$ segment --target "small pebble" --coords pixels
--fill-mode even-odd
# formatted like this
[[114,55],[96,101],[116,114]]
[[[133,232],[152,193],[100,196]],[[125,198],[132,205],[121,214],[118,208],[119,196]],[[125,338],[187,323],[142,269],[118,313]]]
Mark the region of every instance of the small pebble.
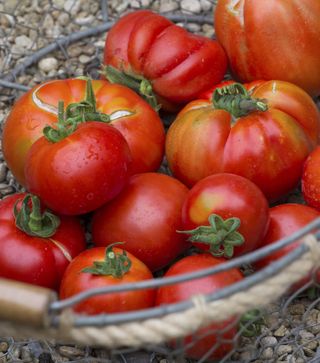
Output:
[[269,347],[267,348],[265,348],[262,352],[262,356],[260,356],[264,359],[271,359],[273,357],[274,353],[273,348]]
[[276,353],[280,356],[282,356],[284,354],[288,354],[292,352],[293,350],[292,346],[288,345],[279,345],[276,349]]
[[49,58],[45,58],[39,61],[38,65],[40,70],[46,73],[48,73],[53,70],[56,70],[58,67],[58,61],[56,58],[50,57]]
[[177,1],[173,0],[160,0],[160,5],[159,12],[161,13],[172,12],[178,9],[179,7]]
[[282,325],[274,332],[274,336],[277,337],[283,337],[287,335],[288,333],[289,335],[289,330],[283,325]]
[[201,6],[198,0],[182,0],[180,5],[182,10],[196,14],[199,14],[201,11]]
[[76,347],[70,346],[60,346],[58,350],[61,355],[67,358],[83,357],[85,354],[85,352],[83,350]]
[[276,338],[272,336],[268,336],[261,339],[261,345],[265,347],[272,347],[276,345],[277,345],[278,342]]

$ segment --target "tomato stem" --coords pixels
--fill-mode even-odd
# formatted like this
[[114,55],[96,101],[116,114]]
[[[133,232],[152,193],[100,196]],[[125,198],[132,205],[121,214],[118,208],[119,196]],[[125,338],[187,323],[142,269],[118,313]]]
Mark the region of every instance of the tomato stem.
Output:
[[208,218],[210,226],[200,226],[192,230],[178,231],[180,233],[190,234],[188,241],[195,243],[202,243],[210,245],[209,251],[215,256],[219,257],[223,256],[229,258],[233,257],[234,251],[234,247],[238,246],[244,243],[244,237],[237,231],[241,224],[240,219],[235,217],[224,220],[222,217],[216,214],[211,214]]
[[252,112],[259,111],[263,112],[268,110],[268,106],[265,100],[251,97],[245,87],[239,83],[235,83],[219,88],[215,89],[212,97],[212,101],[214,108],[218,109],[222,109],[227,111],[235,117],[245,116]]
[[119,70],[114,67],[110,65],[106,65],[103,69],[102,73],[110,83],[114,83],[118,84],[123,85],[131,89],[140,95],[154,110],[158,112],[161,107],[162,106],[158,104],[157,99],[153,91],[152,85],[150,81],[143,77],[136,74],[123,71]]
[[43,129],[43,133],[47,140],[54,143],[59,141],[65,138],[74,132],[79,124],[83,122],[92,121],[96,121],[110,123],[110,116],[101,112],[97,111],[96,104],[96,100],[93,89],[91,79],[87,77],[86,82],[86,95],[84,100],[80,102],[76,103],[72,103],[68,105],[65,110],[63,101],[59,101],[58,106],[58,121],[55,128],[47,126]]
[[22,231],[31,236],[35,236],[39,237],[46,238],[53,236],[60,224],[60,220],[58,216],[55,215],[48,210],[45,210],[42,214],[41,209],[40,200],[36,195],[28,194],[23,198],[20,210],[18,210],[17,204],[22,200],[19,200],[15,203],[13,212],[14,214],[16,226],[18,228]]
[[117,242],[110,245],[106,248],[105,257],[105,261],[94,261],[92,266],[84,268],[82,272],[86,273],[90,273],[94,275],[102,275],[106,276],[110,275],[116,278],[121,278],[124,274],[128,273],[130,269],[132,264],[125,250],[122,250],[122,254],[113,252],[113,247],[119,244],[123,244],[123,242]]

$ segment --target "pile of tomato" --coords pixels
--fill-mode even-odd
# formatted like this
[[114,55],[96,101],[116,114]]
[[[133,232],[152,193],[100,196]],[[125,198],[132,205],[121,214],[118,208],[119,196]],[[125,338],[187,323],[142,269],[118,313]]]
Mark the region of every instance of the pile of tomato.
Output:
[[[320,95],[320,3],[316,0],[307,0],[298,6],[288,1],[269,0],[260,2],[219,0],[215,13],[216,40],[190,33],[159,14],[146,10],[129,13],[115,23],[106,38],[101,80],[85,78],[53,80],[36,86],[16,101],[4,125],[2,145],[7,164],[16,179],[28,191],[9,196],[0,201],[0,276],[53,289],[64,299],[87,289],[176,275],[210,267],[274,242],[292,233],[320,216],[320,114],[313,97]],[[73,308],[83,314],[123,312],[178,302],[199,294],[211,293],[243,279],[240,269],[235,268],[226,272],[157,289],[136,290],[90,297]],[[235,319],[201,330],[205,336],[186,352],[192,358],[199,358],[217,342],[216,335],[206,333],[206,329],[222,330]],[[300,243],[296,242],[256,262],[254,269],[260,269],[285,255]],[[301,184],[306,204],[279,204],[279,200]],[[210,357],[219,358],[231,349],[231,343],[221,343]],[[175,113],[175,119],[166,131],[162,119],[167,113]],[[224,340],[231,340],[238,330],[234,323],[232,328],[221,335]],[[168,163],[171,175],[157,172],[165,157]],[[234,80],[222,81],[229,69]],[[87,244],[86,231],[90,232],[91,244]]]

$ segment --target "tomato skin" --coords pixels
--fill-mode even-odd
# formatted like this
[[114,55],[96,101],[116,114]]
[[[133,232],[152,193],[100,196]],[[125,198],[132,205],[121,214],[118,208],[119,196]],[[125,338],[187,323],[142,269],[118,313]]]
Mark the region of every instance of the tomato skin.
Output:
[[[16,102],[6,120],[3,131],[3,153],[8,166],[19,183],[25,185],[24,169],[26,156],[32,144],[43,135],[43,128],[48,125],[53,126],[57,121],[57,108],[59,100],[63,100],[66,107],[72,103],[79,102],[85,98],[86,81],[78,79],[67,79],[50,81],[36,86],[25,94]],[[112,116],[111,124],[121,132],[128,143],[133,157],[132,172],[136,173],[158,170],[163,157],[165,136],[163,124],[155,111],[130,89],[119,85],[112,85],[102,80],[93,80],[92,84],[96,98],[98,110]]]
[[304,164],[302,178],[302,193],[305,200],[308,205],[317,209],[320,210],[320,175],[319,171],[320,165],[320,147],[318,146],[308,157]]
[[145,173],[132,176],[128,184],[116,198],[99,209],[94,213],[92,221],[92,235],[93,243],[98,246],[107,246],[115,241],[125,242],[124,249],[132,253],[149,267],[153,271],[159,270],[168,264],[188,247],[185,236],[176,232],[181,228],[181,209],[188,190],[181,182],[167,175],[154,173]]
[[252,97],[267,100],[269,109],[264,112],[253,112],[246,116],[239,117],[234,121],[230,113],[224,110],[215,109],[212,104],[204,99],[191,102],[182,109],[168,131],[166,139],[166,156],[171,170],[176,177],[190,187],[203,178],[214,173],[225,172],[241,175],[249,179],[259,186],[270,201],[276,200],[296,187],[301,177],[303,164],[308,155],[312,151],[319,141],[320,129],[320,114],[311,97],[300,88],[292,84],[281,81],[271,81],[263,82],[259,81],[254,84],[252,90]]
[[[105,256],[105,248],[101,247],[96,247],[85,251],[78,255],[70,264],[66,270],[62,280],[59,294],[61,299],[65,299],[88,289],[128,283],[132,283],[153,278],[152,274],[148,268],[139,260],[130,253],[127,254],[132,263],[132,265],[129,272],[118,278],[112,276],[94,275],[90,273],[81,272],[84,268],[92,266],[94,261],[103,261]],[[77,304],[74,308],[75,311],[91,315],[102,313],[109,313],[124,312],[152,307],[154,304],[156,291],[151,288],[146,290],[129,291],[118,293],[104,294],[91,297]],[[117,248],[113,248],[114,253],[121,253],[123,249]]]
[[141,75],[150,81],[156,94],[169,103],[184,103],[193,99],[201,92],[221,81],[227,68],[227,61],[223,50],[219,43],[203,36],[195,35],[176,25],[164,17],[148,10],[143,10],[130,13],[122,17],[112,28],[107,35],[104,54],[104,63],[125,71]]
[[71,215],[78,215],[93,211],[116,196],[128,181],[131,156],[128,145],[120,132],[111,126],[100,122],[93,121],[80,124],[73,133],[60,141],[53,143],[42,137],[33,144],[27,156],[25,170],[26,184],[31,193],[38,195],[49,208],[62,214]]
[[56,244],[60,244],[72,258],[77,255],[86,248],[85,237],[85,233],[79,220],[73,217],[59,216],[60,220],[60,225],[54,235],[49,238],[42,238],[28,235],[16,227],[13,212],[13,208],[16,202],[23,199],[26,193],[20,193],[6,197],[0,201],[0,243],[1,247],[0,262],[0,276],[6,278],[20,281],[53,289],[58,289],[63,274],[70,261],[66,257],[61,249]]
[[[320,217],[320,212],[315,209],[305,205],[292,203],[286,203],[288,204],[283,204],[270,208],[270,223],[265,237],[261,245],[263,247],[270,245],[283,238],[287,237],[302,228],[315,219]],[[255,262],[254,266],[259,269],[264,267],[287,254],[293,250],[299,245],[299,241],[296,241],[269,255]]]
[[215,28],[217,37],[227,53],[231,68],[235,78],[243,82],[247,82],[257,79],[263,79],[267,80],[278,79],[294,83],[306,90],[310,95],[315,96],[320,95],[320,75],[318,71],[320,67],[320,25],[319,21],[320,13],[320,3],[316,0],[292,1],[262,0],[263,1],[245,0],[236,1],[230,0],[219,0],[214,15]]
[[[226,173],[220,173],[205,178],[195,184],[188,194],[183,205],[182,212],[182,216],[183,230],[191,230],[202,225],[208,225],[208,218],[210,214],[216,214],[220,216],[224,219],[235,217],[240,219],[241,224],[238,230],[244,238],[244,243],[234,248],[234,256],[238,256],[253,250],[259,247],[267,230],[269,219],[269,209],[267,201],[263,194],[256,185],[247,179],[237,175]],[[207,244],[195,243],[197,247],[206,250],[210,247]]]
[[[177,284],[159,287],[156,298],[156,305],[162,305],[174,303],[189,299],[198,294],[207,294],[215,292],[224,287],[240,281],[243,277],[239,269],[233,269],[221,273]],[[186,350],[186,355],[190,358],[199,359],[213,347],[217,341],[217,335],[225,340],[231,340],[237,334],[237,329],[234,323],[236,318],[231,318],[226,321],[211,324],[207,327],[201,329],[195,333],[195,337],[205,334],[204,338],[199,339],[196,343]],[[203,269],[212,267],[226,261],[222,258],[217,258],[205,253],[203,254],[188,256],[181,259],[169,268],[164,277],[170,277],[180,274],[189,273]],[[221,358],[226,355],[229,351],[233,349],[233,344],[224,342],[211,354],[210,359]],[[184,344],[191,343],[193,340],[191,336],[184,338]],[[228,330],[227,328],[229,324],[232,325]],[[218,333],[223,329],[223,333]]]

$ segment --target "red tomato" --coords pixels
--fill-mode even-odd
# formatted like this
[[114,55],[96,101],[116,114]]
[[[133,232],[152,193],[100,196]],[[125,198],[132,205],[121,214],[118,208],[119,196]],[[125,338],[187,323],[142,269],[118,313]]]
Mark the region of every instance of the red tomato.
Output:
[[306,161],[304,165],[302,179],[302,190],[303,196],[308,205],[320,210],[320,150],[319,145],[309,156]]
[[[24,192],[6,197],[0,201],[0,246],[1,250],[0,257],[0,276],[4,278],[12,279],[53,289],[58,289],[63,274],[70,261],[86,247],[85,240],[85,234],[81,224],[77,219],[71,217],[59,216],[60,222],[56,229],[54,223],[51,229],[51,221],[48,221],[47,214],[42,213],[40,231],[32,220],[27,226],[32,225],[26,232],[16,226],[16,219],[14,216],[14,207],[16,203],[19,211],[22,207],[30,213],[32,209],[37,216],[40,213],[39,208],[30,202],[29,198],[27,198],[27,206],[20,202],[27,196]],[[46,234],[49,228],[52,233]]]
[[[260,247],[270,245],[281,239],[289,236],[317,218],[320,217],[320,212],[313,208],[300,204],[289,203],[276,206],[270,209],[270,224],[266,235]],[[259,260],[254,263],[255,267],[262,268],[266,266],[290,252],[298,246],[299,242],[298,241],[288,245],[285,247]]]
[[111,126],[100,122],[93,121],[80,124],[73,133],[57,142],[52,142],[43,137],[37,140],[31,147],[26,159],[25,170],[26,184],[29,191],[39,196],[48,207],[62,214],[73,215],[80,215],[94,210],[113,198],[120,192],[129,179],[128,171],[131,160],[130,150],[124,138],[118,130]]
[[[218,218],[214,220],[215,224],[212,228],[202,228],[201,233],[194,236],[190,232],[189,234],[198,247],[223,254],[227,257],[237,256],[253,250],[259,247],[266,232],[269,221],[269,212],[267,200],[257,186],[248,180],[240,176],[226,173],[221,173],[210,176],[198,182],[189,192],[185,200],[182,210],[182,214],[183,230],[189,231],[201,226],[208,226],[208,219],[210,215],[214,214],[219,216],[226,221],[224,223]],[[239,240],[237,233],[241,234],[244,240],[241,245],[233,245],[234,240]],[[237,224],[228,218],[238,218],[241,226],[234,230]],[[228,254],[230,247],[232,253]],[[217,245],[213,243],[219,241]],[[206,244],[198,242],[208,242]],[[216,246],[217,251],[213,250]]]
[[112,66],[141,80],[141,76],[150,82],[155,93],[160,97],[160,101],[166,109],[166,103],[184,103],[193,99],[201,92],[222,80],[227,67],[226,57],[222,48],[217,41],[201,36],[190,33],[181,27],[174,24],[165,17],[147,10],[133,12],[122,17],[107,34],[104,56],[104,64]]
[[[196,359],[200,359],[217,343],[217,347],[207,359],[218,359],[223,357],[234,348],[232,340],[237,333],[237,329],[235,325],[236,317],[220,323],[213,323],[206,327],[202,328],[191,336],[185,337],[183,343],[186,345],[194,342],[191,346],[186,349],[186,355],[191,358]],[[199,279],[192,280],[177,284],[165,286],[158,289],[156,300],[156,305],[162,305],[174,303],[189,299],[198,294],[207,294],[212,293],[241,280],[243,277],[239,269],[233,269],[227,271]],[[226,261],[221,258],[216,258],[208,254],[188,256],[183,258],[170,267],[164,277],[171,277],[179,274],[190,273],[199,270],[212,267]],[[228,340],[231,342],[223,342],[219,344],[219,339]]]
[[309,0],[299,1],[285,0],[281,1],[277,0],[242,0],[238,1],[230,0],[219,0],[214,15],[214,21],[217,38],[224,48],[228,56],[232,71],[236,78],[245,82],[257,79],[263,79],[267,80],[278,79],[294,83],[301,87],[313,96],[320,95],[320,21],[320,2],[316,0]]
[[167,175],[154,173],[146,173],[133,176],[127,185],[117,197],[94,213],[92,223],[92,235],[93,243],[98,246],[106,246],[115,241],[125,241],[124,249],[132,253],[149,267],[153,271],[161,269],[168,264],[188,247],[184,236],[175,231],[181,229],[181,208],[188,191],[186,187],[177,180]]
[[[281,81],[269,81],[267,82],[256,82],[251,95],[243,94],[243,103],[262,104],[269,109],[265,111],[238,109],[229,110],[226,104],[240,96],[228,95],[220,98],[224,105],[214,104],[203,99],[189,103],[179,114],[168,130],[166,142],[166,154],[170,169],[177,178],[190,187],[206,176],[216,173],[225,172],[241,175],[249,179],[259,186],[269,200],[276,200],[297,186],[301,177],[303,163],[308,155],[318,143],[320,132],[320,114],[315,104],[309,95],[295,85]],[[244,111],[245,115],[235,115],[235,111]],[[228,92],[233,93],[232,87]],[[239,105],[238,100],[234,104]]]
[[[109,251],[102,247],[97,247],[85,251],[78,255],[70,264],[65,272],[61,283],[60,294],[60,299],[65,299],[84,291],[94,288],[118,285],[120,284],[133,283],[154,278],[149,269],[139,260],[131,254],[119,248],[110,248]],[[156,290],[149,289],[145,290],[140,290],[98,295],[89,298],[77,304],[74,308],[75,311],[91,315],[102,313],[109,313],[124,312],[152,307],[155,301]],[[120,275],[112,265],[115,259],[126,260],[118,263],[122,263]]]
[[[24,168],[26,156],[32,144],[43,135],[43,128],[48,125],[55,125],[57,121],[58,108],[58,102],[62,100],[66,106],[84,100],[86,96],[86,81],[78,79],[69,79],[49,81],[36,86],[21,97],[13,107],[4,125],[2,148],[8,166],[19,183],[25,185]],[[119,85],[112,85],[105,81],[92,80],[92,84],[96,102],[97,110],[110,116],[112,125],[122,133],[129,145],[133,158],[132,169],[133,173],[152,171],[157,170],[162,161],[164,149],[164,128],[158,115],[149,105],[129,89]]]

